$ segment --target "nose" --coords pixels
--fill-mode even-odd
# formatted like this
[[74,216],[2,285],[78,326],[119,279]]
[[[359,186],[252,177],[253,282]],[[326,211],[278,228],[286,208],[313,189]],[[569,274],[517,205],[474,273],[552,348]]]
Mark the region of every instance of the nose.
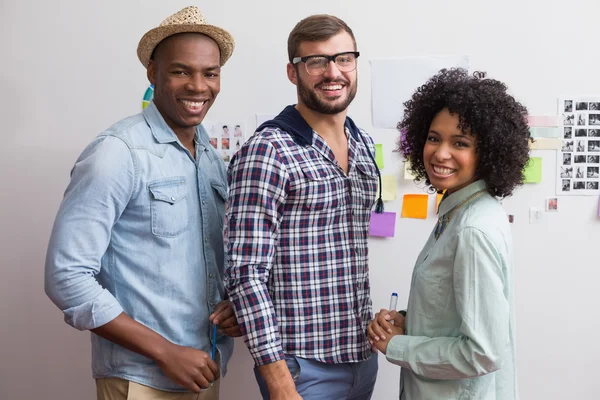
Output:
[[200,73],[196,74],[191,75],[185,86],[186,90],[194,92],[202,92],[206,90],[208,86],[206,82],[205,77]]
[[449,159],[452,157],[449,146],[445,144],[441,144],[436,150],[435,152],[435,156],[436,160],[441,162]]
[[329,79],[334,79],[338,78],[341,74],[341,73],[334,61],[330,61],[325,72],[324,72],[323,76]]

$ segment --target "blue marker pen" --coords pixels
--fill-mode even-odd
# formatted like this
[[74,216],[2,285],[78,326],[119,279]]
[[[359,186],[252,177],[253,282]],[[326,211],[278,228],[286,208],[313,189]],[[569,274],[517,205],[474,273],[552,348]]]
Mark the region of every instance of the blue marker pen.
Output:
[[213,324],[212,335],[212,347],[211,356],[212,360],[215,360],[216,358],[216,352],[217,332],[217,325],[215,324]]
[[[396,311],[398,298],[398,294],[394,292],[393,292],[390,299],[390,305],[388,310],[391,311]],[[394,325],[394,321],[393,319],[389,322],[393,325]]]
[[398,294],[394,292],[391,296],[389,309],[387,310],[392,311],[396,311],[398,298]]

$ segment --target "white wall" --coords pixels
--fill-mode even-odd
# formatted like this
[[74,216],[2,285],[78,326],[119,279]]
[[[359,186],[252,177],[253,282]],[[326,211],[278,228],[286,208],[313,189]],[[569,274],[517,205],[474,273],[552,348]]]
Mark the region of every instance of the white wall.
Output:
[[[2,144],[0,148],[1,215],[0,250],[0,399],[92,399],[95,393],[89,366],[89,334],[79,332],[62,323],[62,315],[43,294],[43,264],[49,232],[74,160],[85,145],[102,130],[123,117],[138,112],[147,81],[135,53],[140,36],[164,18],[191,2],[179,0],[77,1],[7,0],[0,2],[0,124]],[[209,21],[232,31],[238,47],[223,72],[222,91],[209,119],[230,118],[244,120],[252,129],[255,113],[275,113],[295,100],[295,90],[285,77],[287,35],[297,21],[309,14],[327,12],[342,17],[354,29],[361,54],[359,70],[359,93],[350,110],[356,121],[387,147],[385,174],[400,172],[401,161],[391,151],[396,139],[395,131],[371,129],[369,58],[411,55],[470,54],[472,66],[508,83],[513,93],[536,115],[555,114],[557,97],[563,94],[600,94],[598,42],[599,0],[444,1],[358,0],[314,1],[222,0],[199,3]],[[555,194],[555,152],[539,151],[544,160],[543,183],[525,187],[505,202],[506,209],[515,216],[514,232],[517,296],[518,359],[521,399],[596,399],[600,390],[596,360],[600,357],[598,310],[598,243],[600,223],[595,217],[598,197],[560,197],[560,213],[545,213],[541,225],[528,224],[528,207],[542,207],[545,197]],[[406,302],[410,274],[415,257],[434,223],[430,220],[399,220],[395,239],[371,241],[371,268],[374,307],[387,306],[390,291],[400,292],[400,305]],[[239,339],[228,377],[223,382],[222,399],[259,399],[248,353]],[[375,400],[397,398],[398,369],[381,359]],[[420,190],[412,184],[399,178],[399,195]],[[387,204],[388,210],[400,210],[401,200]]]

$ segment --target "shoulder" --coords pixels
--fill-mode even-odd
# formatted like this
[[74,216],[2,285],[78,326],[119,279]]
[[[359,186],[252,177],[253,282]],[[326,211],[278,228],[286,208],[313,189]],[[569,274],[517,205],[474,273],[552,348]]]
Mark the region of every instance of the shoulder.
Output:
[[507,215],[499,201],[487,193],[468,204],[461,218],[458,228],[458,234],[466,232],[482,236],[499,248],[504,247],[511,242],[511,233]]
[[[143,115],[144,114],[139,114],[128,117],[117,122],[99,135],[100,136],[110,136],[121,140],[130,146],[135,146],[135,143],[140,140],[147,141],[151,134],[150,128]],[[146,135],[142,134],[146,132]]]
[[301,146],[298,145],[290,134],[278,128],[270,128],[270,127],[254,133],[236,154],[232,160],[232,164],[235,160],[254,161],[259,161],[272,160],[279,163],[287,164],[288,160],[301,152]]

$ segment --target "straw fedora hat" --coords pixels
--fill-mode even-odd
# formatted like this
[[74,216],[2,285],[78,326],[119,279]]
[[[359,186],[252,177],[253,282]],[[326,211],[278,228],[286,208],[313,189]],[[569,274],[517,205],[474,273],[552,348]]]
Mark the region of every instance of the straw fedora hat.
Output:
[[138,57],[142,64],[147,68],[154,49],[164,39],[175,34],[188,32],[205,34],[211,38],[217,43],[220,50],[220,61],[221,65],[225,64],[232,54],[235,45],[233,37],[226,31],[218,27],[207,24],[205,19],[200,10],[195,6],[190,6],[181,10],[163,21],[160,26],[149,31],[143,36],[139,43],[137,51]]

